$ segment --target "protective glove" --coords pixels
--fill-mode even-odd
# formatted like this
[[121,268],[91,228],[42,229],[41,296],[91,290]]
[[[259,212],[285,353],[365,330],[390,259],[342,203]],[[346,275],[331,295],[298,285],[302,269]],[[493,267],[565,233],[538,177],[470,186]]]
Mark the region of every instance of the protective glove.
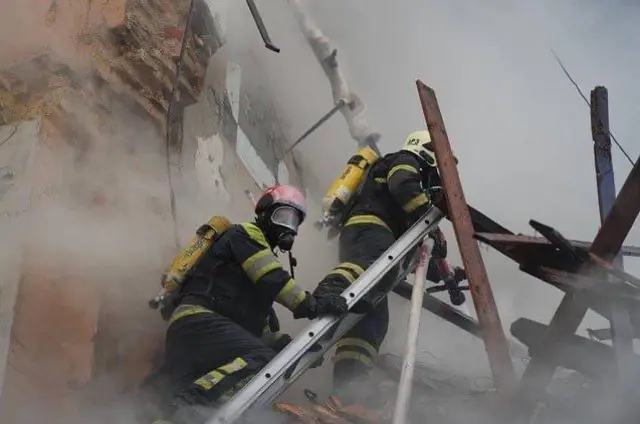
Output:
[[[326,276],[319,284],[312,294],[315,296],[320,297],[332,295],[341,295],[350,285],[350,283],[344,279],[334,276]],[[351,312],[358,314],[365,314],[373,310],[374,306],[372,301],[370,300],[372,295],[367,295],[352,307]]]
[[319,316],[329,314],[339,316],[344,315],[348,310],[346,299],[339,294],[327,293],[323,295],[311,294],[307,292],[307,296],[293,312],[294,319],[304,318],[313,319],[317,318]]
[[290,335],[283,333],[279,333],[279,337],[272,342],[269,346],[270,347],[275,351],[279,353],[281,351],[292,341],[292,337]]

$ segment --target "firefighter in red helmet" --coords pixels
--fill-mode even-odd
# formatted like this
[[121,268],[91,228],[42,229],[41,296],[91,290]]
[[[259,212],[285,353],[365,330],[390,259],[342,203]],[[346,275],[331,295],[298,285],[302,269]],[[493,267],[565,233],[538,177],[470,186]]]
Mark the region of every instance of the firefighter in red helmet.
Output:
[[274,250],[290,251],[300,226],[306,217],[306,203],[303,195],[295,186],[277,185],[267,189],[255,205],[255,221],[231,225],[202,255],[187,275],[181,286],[177,306],[171,316],[166,336],[164,369],[168,376],[168,395],[164,417],[174,422],[202,423],[206,419],[195,410],[197,406],[209,407],[218,405],[234,394],[277,354],[277,350],[264,339],[272,313],[273,302],[277,302],[292,311],[294,318],[312,319],[324,314],[344,314],[347,310],[346,300],[339,294],[315,296],[301,289],[276,258]]

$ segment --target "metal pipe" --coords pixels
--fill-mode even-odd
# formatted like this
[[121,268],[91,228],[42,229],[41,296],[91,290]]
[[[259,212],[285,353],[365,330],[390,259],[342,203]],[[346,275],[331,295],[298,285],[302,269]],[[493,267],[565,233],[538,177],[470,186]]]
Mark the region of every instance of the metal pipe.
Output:
[[340,99],[346,99],[349,107],[340,109],[348,126],[350,135],[360,147],[368,146],[375,150],[377,154],[381,155],[377,144],[380,134],[374,130],[366,116],[366,106],[362,100],[349,86],[337,59],[337,50],[333,42],[322,32],[304,9],[300,0],[287,0],[293,11],[296,20],[302,33],[305,37],[329,81],[334,101],[337,103]]
[[429,248],[427,239],[424,239],[420,247],[419,258],[419,263],[415,273],[415,281],[413,287],[410,305],[410,311],[404,357],[403,362],[395,408],[393,418],[393,424],[405,424],[409,409],[412,389],[416,358],[423,299],[425,291],[427,264],[427,259]]
[[259,12],[254,0],[246,0],[248,6],[250,10],[252,16],[264,43],[266,48],[279,54],[280,49],[273,44],[271,40],[265,25]]
[[344,99],[340,99],[332,109],[327,113],[323,116],[313,125],[306,131],[289,147],[285,150],[281,156],[276,160],[280,161],[301,142],[305,139],[318,128],[330,118],[346,104],[346,102]]

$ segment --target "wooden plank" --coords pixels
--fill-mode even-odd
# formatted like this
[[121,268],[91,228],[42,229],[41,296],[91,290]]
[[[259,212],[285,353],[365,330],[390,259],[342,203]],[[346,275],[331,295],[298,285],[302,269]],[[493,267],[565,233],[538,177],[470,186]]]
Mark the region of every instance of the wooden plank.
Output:
[[496,387],[502,395],[508,395],[515,386],[515,374],[507,343],[478,244],[473,238],[474,230],[469,209],[467,205],[448,137],[434,91],[418,80],[417,86],[425,120],[433,142],[439,169],[442,178],[447,200],[448,214],[453,224],[463,263],[467,272],[470,289],[483,333],[483,337]]
[[[564,340],[575,333],[582,321],[589,307],[587,299],[576,292],[567,292],[562,300],[551,321],[543,344],[546,349],[533,352],[533,356],[523,375],[518,391],[519,407],[520,413],[524,416],[529,416],[534,410],[538,400],[550,382],[557,366],[554,359]],[[636,219],[640,209],[640,166],[637,161],[616,199],[616,200],[592,244],[590,251],[600,257],[610,259],[616,255]]]

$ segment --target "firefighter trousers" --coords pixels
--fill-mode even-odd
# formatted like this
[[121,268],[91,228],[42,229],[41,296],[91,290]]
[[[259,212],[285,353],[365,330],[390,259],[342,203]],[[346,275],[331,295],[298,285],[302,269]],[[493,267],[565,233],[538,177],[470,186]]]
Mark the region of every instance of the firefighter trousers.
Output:
[[195,407],[214,407],[224,402],[241,388],[276,355],[275,351],[267,346],[262,340],[247,331],[233,321],[201,306],[189,305],[181,305],[176,309],[171,318],[165,341],[165,368],[169,378],[170,399],[166,414],[176,423],[187,421],[192,424],[203,418],[202,423],[209,417],[195,417]]
[[[386,296],[369,312],[338,342],[334,362],[334,369],[333,373],[334,389],[339,392],[341,387],[347,383],[367,376],[375,360],[381,345],[388,331],[389,319],[389,312],[388,301]],[[333,270],[329,276],[346,279],[350,284],[381,256],[396,240],[393,234],[387,227],[375,224],[365,223],[345,226],[341,233],[339,243],[339,255],[340,265]],[[398,274],[398,267],[394,267],[376,286],[383,287],[393,284]]]

